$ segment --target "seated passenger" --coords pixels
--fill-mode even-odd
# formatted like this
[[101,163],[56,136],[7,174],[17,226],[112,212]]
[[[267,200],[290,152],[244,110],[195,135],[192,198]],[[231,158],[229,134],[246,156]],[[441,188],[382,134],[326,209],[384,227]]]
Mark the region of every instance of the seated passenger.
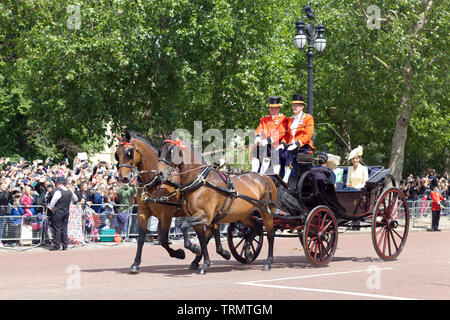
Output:
[[[314,171],[320,170],[320,171],[324,172],[324,177],[321,179],[325,182],[335,185],[336,180],[336,176],[334,172],[329,168],[325,165],[328,161],[328,157],[327,153],[323,152],[321,152],[318,156],[317,161],[318,159],[318,167],[315,167],[311,169]],[[318,176],[322,178],[322,175]]]
[[326,165],[328,168],[332,170],[335,175],[335,188],[337,183],[342,183],[343,175],[343,171],[345,171],[341,168],[338,168],[340,161],[341,158],[339,156],[331,154],[327,154],[328,158]]
[[350,152],[348,159],[352,161],[353,166],[350,166],[348,170],[347,181],[346,185],[348,190],[361,190],[364,186],[369,177],[368,176],[368,168],[360,163],[362,154],[363,154],[363,150],[362,146],[358,146],[358,147]]
[[280,112],[281,102],[281,97],[275,96],[277,97],[270,97],[268,106],[270,111],[270,115],[261,118],[259,125],[255,131],[255,142],[257,146],[252,151],[251,155],[252,171],[264,174],[267,170],[271,162],[272,164],[273,172],[279,175],[280,170],[278,146],[285,133],[288,118]]

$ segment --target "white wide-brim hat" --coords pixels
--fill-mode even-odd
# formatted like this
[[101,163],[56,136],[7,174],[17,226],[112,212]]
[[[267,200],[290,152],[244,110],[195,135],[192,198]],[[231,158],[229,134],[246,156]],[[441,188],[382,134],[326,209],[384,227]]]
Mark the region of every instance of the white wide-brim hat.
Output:
[[348,156],[348,160],[350,160],[354,158],[356,156],[357,156],[361,157],[363,154],[363,150],[362,146],[358,146],[358,147],[352,150]]
[[328,153],[327,156],[328,154],[328,161],[326,162],[329,162],[335,165],[336,167],[340,165],[339,164],[341,159],[341,157],[339,156]]

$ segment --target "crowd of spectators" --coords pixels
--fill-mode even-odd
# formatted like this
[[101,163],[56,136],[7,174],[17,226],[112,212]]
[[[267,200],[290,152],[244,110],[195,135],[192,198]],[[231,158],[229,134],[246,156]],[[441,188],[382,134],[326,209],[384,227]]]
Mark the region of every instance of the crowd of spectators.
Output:
[[[105,226],[105,222],[110,222],[105,217],[115,215],[123,222],[128,220],[121,213],[128,210],[129,205],[137,202],[135,198],[137,191],[134,182],[125,183],[120,181],[114,164],[100,161],[96,164],[91,164],[86,160],[75,159],[71,166],[67,161],[56,163],[50,157],[45,160],[26,161],[22,159],[17,162],[10,162],[8,158],[0,158],[0,237],[2,239],[7,228],[10,237],[16,238],[20,233],[21,219],[13,216],[31,217],[36,215],[37,219],[30,220],[34,230],[43,227],[40,223],[43,209],[50,201],[57,176],[65,176],[68,188],[77,194],[80,206],[87,206],[103,218],[100,219],[93,214],[94,221],[91,228]],[[437,186],[444,199],[449,199],[449,175],[442,176],[430,169],[422,176],[415,177],[411,174],[405,179],[401,181],[400,188],[407,197],[410,207],[420,208],[420,216],[430,204],[433,187]],[[119,228],[123,229],[128,227],[122,224]],[[1,216],[12,216],[7,220]],[[4,244],[0,240],[0,248]]]
[[[415,176],[411,174],[405,179],[401,181],[400,188],[406,196],[409,204],[410,209],[415,209],[413,213],[419,216],[423,216],[425,213],[429,214],[429,209],[431,206],[431,194],[436,186],[438,191],[444,199],[449,199],[449,174],[442,176],[433,169],[428,169],[423,176]],[[442,214],[448,214],[448,204],[447,209],[442,212]]]
[[407,197],[409,201],[423,200],[424,197],[427,197],[427,200],[431,200],[430,194],[433,190],[434,186],[438,187],[439,191],[443,196],[444,198],[448,198],[449,190],[449,176],[447,175],[443,176],[439,175],[436,171],[432,169],[428,169],[426,173],[422,176],[415,176],[411,174],[405,179],[400,182],[400,188]]
[[[132,191],[131,204],[135,202],[137,190],[133,182],[126,183],[119,181],[118,173],[113,164],[100,161],[96,164],[91,164],[86,160],[75,159],[71,166],[67,161],[56,163],[50,157],[45,160],[26,161],[10,162],[8,158],[0,158],[0,216],[13,215],[28,217],[37,216],[38,219],[34,219],[33,229],[39,229],[43,208],[50,202],[55,186],[57,176],[65,176],[67,183],[67,188],[76,193],[79,200],[77,204],[83,207],[87,206],[103,218],[97,224],[104,224],[104,217],[120,215],[123,204],[127,204],[126,211],[130,203],[130,188]],[[9,221],[0,217],[0,238],[1,240],[7,223],[10,230],[15,228],[13,226],[21,224],[21,219],[11,217]],[[11,236],[11,230],[7,233]],[[18,234],[13,230],[12,234]],[[0,246],[4,245],[0,241]]]

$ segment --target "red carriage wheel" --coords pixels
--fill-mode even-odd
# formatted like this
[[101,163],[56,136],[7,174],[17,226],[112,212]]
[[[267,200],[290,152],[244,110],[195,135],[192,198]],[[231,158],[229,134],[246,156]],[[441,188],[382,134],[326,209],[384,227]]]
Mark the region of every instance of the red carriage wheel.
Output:
[[307,217],[303,232],[303,244],[306,257],[309,263],[315,267],[322,267],[327,265],[332,259],[337,248],[338,234],[338,226],[336,218],[331,209],[325,206],[318,206],[311,211]]
[[393,260],[400,254],[404,247],[408,234],[410,218],[409,211],[406,198],[402,192],[396,188],[389,188],[382,194],[376,204],[373,215],[372,226],[372,239],[375,250],[379,257],[384,260]]
[[253,262],[258,256],[262,249],[264,236],[262,232],[258,233],[252,230],[251,228],[240,222],[230,223],[227,230],[227,240],[230,251],[234,258],[238,261],[242,263],[247,264]]

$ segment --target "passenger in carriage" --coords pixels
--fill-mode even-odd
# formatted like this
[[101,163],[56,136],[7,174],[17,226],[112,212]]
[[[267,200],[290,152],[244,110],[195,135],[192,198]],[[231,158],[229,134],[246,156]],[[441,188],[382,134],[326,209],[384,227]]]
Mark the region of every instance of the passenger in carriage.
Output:
[[336,181],[336,176],[332,169],[329,168],[326,164],[328,160],[328,154],[324,152],[322,152],[317,156],[318,166],[311,169],[314,171],[324,172],[324,174],[320,174],[319,177],[326,182],[335,185]]
[[369,177],[368,176],[368,168],[360,163],[362,159],[363,150],[362,146],[358,146],[358,147],[352,150],[348,156],[348,160],[352,160],[351,161],[353,165],[349,167],[347,177],[347,181],[346,185],[348,190],[361,190],[364,186]]
[[326,165],[330,170],[332,170],[335,175],[335,187],[336,187],[338,183],[342,183],[343,174],[343,170],[342,168],[338,168],[340,161],[341,158],[339,156],[331,154],[327,154],[328,158]]
[[288,119],[286,132],[283,138],[283,141],[277,150],[284,150],[281,154],[281,159],[284,163],[285,169],[283,180],[288,183],[291,172],[295,164],[297,153],[312,154],[315,148],[313,147],[312,138],[314,130],[314,120],[312,116],[303,112],[305,104],[303,95],[295,94],[293,95],[292,106],[293,116]]
[[255,142],[257,146],[252,151],[251,158],[252,156],[252,171],[255,172],[265,173],[269,167],[270,163],[272,163],[273,173],[278,175],[280,171],[280,157],[278,148],[287,128],[287,122],[288,118],[280,112],[281,102],[281,97],[275,96],[269,98],[269,102],[268,106],[270,111],[270,115],[261,118],[259,125],[255,131]]

